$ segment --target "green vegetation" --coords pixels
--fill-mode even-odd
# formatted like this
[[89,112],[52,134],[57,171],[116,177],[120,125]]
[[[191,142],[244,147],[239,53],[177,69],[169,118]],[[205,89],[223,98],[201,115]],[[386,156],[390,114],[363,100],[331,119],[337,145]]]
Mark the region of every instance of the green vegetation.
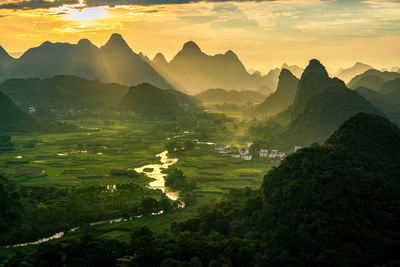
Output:
[[327,73],[323,65],[318,60],[311,60],[309,65],[301,77],[293,104],[284,111],[269,119],[264,121],[251,123],[250,130],[250,134],[256,138],[267,147],[273,147],[285,150],[293,149],[294,146],[307,146],[315,142],[322,142],[331,135],[336,128],[342,123],[350,117],[358,113],[363,112],[373,113],[384,116],[384,113],[356,92],[347,88],[342,81],[336,78],[330,78]]
[[0,152],[3,151],[7,151],[12,150],[14,145],[11,140],[11,136],[7,135],[1,135],[0,138]]
[[166,90],[160,89],[149,84],[145,83],[130,88],[128,94],[124,96],[119,106],[121,110],[126,112],[130,112],[137,116],[153,119],[158,118],[162,118],[175,119],[184,115],[182,110],[179,106],[177,101],[173,94]]
[[5,131],[27,131],[39,128],[38,127],[38,121],[30,115],[22,110],[12,101],[10,97],[0,92],[0,132]]
[[[14,249],[4,260],[6,267],[23,263],[34,264],[51,259],[55,266],[75,262],[88,265],[106,266],[124,255],[131,255],[130,266],[137,266],[238,266],[398,266],[399,235],[398,224],[400,217],[398,202],[400,198],[399,165],[400,129],[384,118],[371,114],[358,114],[345,122],[328,140],[325,145],[316,145],[302,149],[285,159],[280,166],[272,169],[264,178],[261,190],[241,189],[231,191],[222,201],[200,205],[196,213],[185,219],[183,215],[165,231],[154,224],[145,227],[138,221],[86,229],[84,235],[72,233],[64,239],[44,244],[30,250]],[[132,227],[130,238],[126,239],[126,227]],[[166,215],[159,217],[163,223],[170,218]],[[105,228],[114,230],[104,235]],[[113,236],[122,238],[110,240]],[[92,250],[86,249],[90,243]]]
[[17,104],[27,111],[29,107],[34,107],[37,115],[42,117],[55,116],[67,116],[71,115],[80,116],[87,116],[88,114],[112,109],[124,94],[128,91],[128,87],[116,84],[106,84],[96,81],[92,81],[73,76],[56,76],[51,78],[45,79],[34,78],[28,79],[12,79],[0,84],[0,91],[10,95]]

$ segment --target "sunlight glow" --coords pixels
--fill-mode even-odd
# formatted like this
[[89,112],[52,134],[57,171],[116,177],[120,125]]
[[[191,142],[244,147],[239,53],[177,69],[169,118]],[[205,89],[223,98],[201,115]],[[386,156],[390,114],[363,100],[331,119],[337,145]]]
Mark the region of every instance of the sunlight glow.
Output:
[[75,9],[70,9],[69,12],[67,11],[66,19],[71,20],[77,21],[94,20],[104,18],[107,16],[107,11],[106,13],[105,7],[95,7],[91,8]]
[[79,4],[71,5],[64,5],[61,7],[53,9],[56,13],[62,15],[65,20],[72,21],[89,21],[96,20],[104,18],[108,16],[106,9],[108,7],[104,6],[92,7],[87,7],[84,1],[80,0]]

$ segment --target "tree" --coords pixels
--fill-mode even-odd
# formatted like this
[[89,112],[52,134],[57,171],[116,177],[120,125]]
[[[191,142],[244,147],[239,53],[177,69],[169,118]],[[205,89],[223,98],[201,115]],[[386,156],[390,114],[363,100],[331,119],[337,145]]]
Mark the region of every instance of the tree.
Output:
[[174,140],[168,140],[165,146],[168,152],[169,153],[173,153],[181,149],[180,148],[180,147],[178,143]]
[[148,197],[146,198],[144,198],[141,202],[141,208],[144,215],[149,215],[153,213],[159,212],[160,210],[159,203],[155,199]]
[[193,142],[189,140],[188,140],[184,142],[183,148],[187,151],[193,150],[195,148],[195,144]]
[[0,151],[7,151],[12,150],[14,145],[11,140],[11,136],[7,135],[1,135],[0,138]]
[[131,235],[131,246],[135,251],[141,249],[151,246],[155,237],[154,236],[153,232],[146,226],[142,226],[142,227],[135,229]]

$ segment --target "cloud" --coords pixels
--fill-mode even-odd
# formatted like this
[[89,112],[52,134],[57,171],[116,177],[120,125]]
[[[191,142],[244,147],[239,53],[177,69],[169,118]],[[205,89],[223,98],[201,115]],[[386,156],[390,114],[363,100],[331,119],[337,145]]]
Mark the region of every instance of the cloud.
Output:
[[[85,4],[90,7],[99,6],[106,6],[129,5],[140,5],[145,6],[158,5],[181,4],[185,4],[201,2],[208,2],[212,3],[233,1],[231,2],[251,2],[276,1],[274,0],[210,0],[86,0]],[[22,1],[17,1],[7,2],[0,4],[0,9],[43,9],[59,7],[66,4],[77,4],[80,0],[57,0],[53,1],[47,0],[24,0]]]
[[0,5],[0,9],[22,9],[26,10],[35,9],[44,9],[53,8],[68,4],[70,5],[73,4],[77,4],[80,2],[77,0],[56,0],[52,2],[53,1],[37,0],[28,0],[24,1],[8,2],[1,4]]
[[212,28],[241,28],[254,27],[259,26],[258,22],[253,19],[249,19],[248,15],[237,6],[231,3],[225,3],[221,4],[216,4],[212,10],[213,13],[217,15],[220,19],[214,22],[209,26]]

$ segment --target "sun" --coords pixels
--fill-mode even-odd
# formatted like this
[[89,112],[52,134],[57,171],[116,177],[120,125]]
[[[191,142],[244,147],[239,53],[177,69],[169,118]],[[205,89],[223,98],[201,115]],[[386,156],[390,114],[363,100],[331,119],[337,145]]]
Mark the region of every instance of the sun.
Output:
[[85,7],[87,8],[77,9],[70,9],[65,16],[66,20],[79,21],[84,21],[101,19],[107,17],[107,12],[104,7]]
[[108,15],[106,8],[108,7],[104,6],[92,7],[87,7],[84,1],[82,0],[78,3],[80,4],[68,5],[64,5],[61,7],[55,9],[58,14],[61,14],[65,20],[72,21],[89,21],[96,20],[104,18],[106,18]]

